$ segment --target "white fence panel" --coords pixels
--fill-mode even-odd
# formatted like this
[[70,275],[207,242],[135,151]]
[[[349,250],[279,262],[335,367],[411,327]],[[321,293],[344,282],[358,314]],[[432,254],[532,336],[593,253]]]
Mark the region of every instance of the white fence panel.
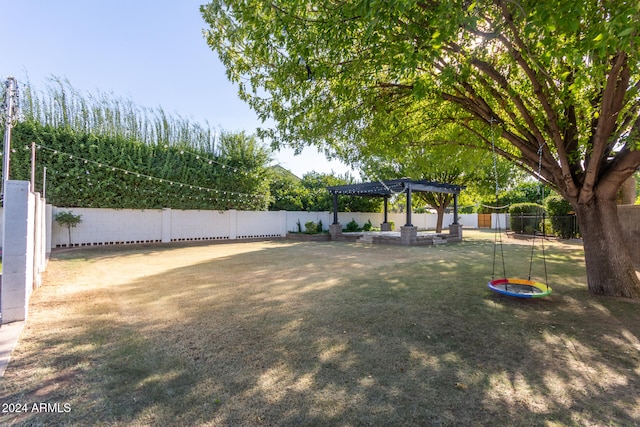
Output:
[[400,231],[400,227],[404,226],[406,223],[406,214],[404,213],[389,213],[388,216],[388,221],[394,223],[394,230],[396,231]]
[[468,228],[474,228],[472,229],[478,228],[478,215],[474,213],[475,214],[459,214],[459,223],[465,227]]
[[237,211],[237,224],[236,237],[241,239],[252,238],[279,237],[286,237],[286,232],[285,226],[286,224],[286,213],[279,211]]
[[313,222],[317,224],[320,221],[322,221],[323,230],[328,230],[329,226],[333,221],[331,212],[317,212],[295,211],[286,211],[286,232],[298,232],[298,224],[300,224],[300,229],[303,233],[305,230],[305,224],[308,222]]
[[[434,229],[436,223],[435,218],[431,222],[427,215],[424,214],[412,213],[411,218],[411,224],[421,230],[430,228],[428,223],[432,222],[434,224],[430,227]],[[406,216],[405,214],[404,223],[400,225],[403,225],[406,223]]]
[[383,221],[383,213],[352,212],[339,212],[338,217],[339,221],[344,228],[347,224],[353,220],[357,222],[360,227],[362,227],[368,222],[366,221],[371,221],[372,226],[379,227],[381,222]]
[[230,239],[230,218],[233,211],[186,210],[172,210],[166,209],[164,215],[170,215],[170,221],[167,222],[170,229],[168,235],[165,233],[164,240],[174,241]]
[[[437,214],[430,214],[422,213],[420,214],[412,214],[412,219],[413,225],[418,227],[420,229],[424,229],[428,230],[431,229],[435,229],[437,224]],[[447,227],[448,223],[445,215],[443,219],[443,227]]]
[[498,229],[505,230],[510,228],[509,218],[509,214],[503,213],[492,213],[492,218],[491,222],[492,226],[492,229]]
[[[105,209],[93,208],[60,208],[54,207],[52,212],[54,216],[61,211],[69,211],[76,215],[81,215],[82,222],[75,227],[71,229],[71,244],[83,246],[88,245],[119,244],[162,242],[162,210]],[[69,233],[67,227],[61,226],[54,220],[52,226],[52,247],[64,247],[69,245]]]
[[[308,221],[322,222],[324,231],[328,229],[333,220],[333,214],[329,212],[255,211],[220,211],[174,210],[170,209],[158,210],[149,210],[78,208],[55,208],[51,209],[53,215],[62,210],[70,211],[77,215],[82,215],[82,222],[72,229],[71,238],[73,246],[158,242],[275,237],[286,236],[286,232],[297,231],[299,222],[303,232]],[[376,229],[383,221],[384,213],[340,212],[337,216],[343,228],[354,219],[361,228],[369,220]],[[68,229],[51,220],[51,247],[65,247],[69,245]],[[420,229],[434,230],[436,225],[437,215],[429,213],[420,214],[412,213],[412,223]],[[460,223],[466,228],[478,228],[477,214],[460,214]],[[406,213],[388,213],[388,220],[394,222],[396,232],[406,223]],[[500,223],[500,228],[508,227],[508,214],[494,214],[493,220],[494,228]],[[443,229],[447,229],[453,220],[453,214],[445,214],[443,221]]]

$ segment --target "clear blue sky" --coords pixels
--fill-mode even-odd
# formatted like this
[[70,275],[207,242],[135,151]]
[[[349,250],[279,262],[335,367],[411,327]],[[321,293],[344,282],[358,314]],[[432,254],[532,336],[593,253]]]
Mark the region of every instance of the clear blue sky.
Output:
[[[0,77],[2,81],[11,74],[21,82],[28,80],[39,90],[45,90],[48,77],[54,76],[68,79],[74,88],[86,93],[111,92],[144,107],[162,107],[165,111],[202,122],[206,120],[214,127],[230,131],[246,130],[249,134],[262,125],[253,111],[238,98],[236,88],[227,80],[224,68],[205,41],[202,32],[206,25],[199,12],[199,6],[203,0],[0,0],[1,19],[0,24]],[[300,176],[309,171],[344,173],[350,169],[340,162],[329,162],[314,148],[306,148],[301,156],[293,156],[291,149],[275,153],[275,161]]]

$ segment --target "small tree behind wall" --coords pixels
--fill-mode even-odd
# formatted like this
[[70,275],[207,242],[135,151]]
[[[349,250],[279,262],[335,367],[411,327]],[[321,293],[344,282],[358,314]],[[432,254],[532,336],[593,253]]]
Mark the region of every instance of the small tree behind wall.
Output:
[[68,228],[69,243],[69,247],[71,247],[71,228],[75,228],[78,224],[82,222],[81,215],[75,215],[69,211],[62,211],[55,214],[54,218],[60,225]]

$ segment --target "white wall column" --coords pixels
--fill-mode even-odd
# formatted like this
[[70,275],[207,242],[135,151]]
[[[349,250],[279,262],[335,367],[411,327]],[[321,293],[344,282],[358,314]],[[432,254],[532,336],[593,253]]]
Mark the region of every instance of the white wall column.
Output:
[[172,211],[169,207],[162,210],[161,234],[161,240],[163,243],[167,243],[171,242],[172,238]]
[[237,227],[238,223],[237,218],[237,210],[228,210],[229,216],[229,239],[232,240],[237,239]]
[[3,252],[2,275],[2,285],[0,299],[3,324],[25,320],[28,313],[28,304],[34,281],[34,225],[35,197],[30,191],[30,183],[26,181],[14,181],[10,180],[5,182],[4,195],[3,224],[4,229],[2,243]]
[[286,237],[288,232],[287,227],[287,211],[285,210],[280,210],[280,234],[282,237]]
[[45,253],[47,260],[49,257],[51,252],[52,246],[52,236],[53,214],[53,206],[50,204],[46,204],[45,211],[45,215],[44,222],[45,222],[46,238]]

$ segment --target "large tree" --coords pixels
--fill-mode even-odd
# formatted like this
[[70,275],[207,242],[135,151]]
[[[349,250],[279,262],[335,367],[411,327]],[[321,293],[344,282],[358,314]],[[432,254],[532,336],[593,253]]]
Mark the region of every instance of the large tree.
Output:
[[313,144],[329,148],[345,159],[353,158],[361,148],[373,144],[391,144],[409,150],[412,143],[424,139],[425,129],[436,123],[454,122],[490,149],[493,140],[496,152],[553,188],[575,207],[583,236],[589,289],[592,293],[640,298],[640,283],[623,242],[615,204],[617,189],[640,165],[639,130],[640,5],[637,1],[615,0],[464,0],[460,1],[414,0],[327,0],[303,1],[215,0],[201,10],[209,26],[207,41],[225,64],[229,78],[239,84],[240,94],[265,119],[273,119],[275,126],[264,133],[278,144]]

